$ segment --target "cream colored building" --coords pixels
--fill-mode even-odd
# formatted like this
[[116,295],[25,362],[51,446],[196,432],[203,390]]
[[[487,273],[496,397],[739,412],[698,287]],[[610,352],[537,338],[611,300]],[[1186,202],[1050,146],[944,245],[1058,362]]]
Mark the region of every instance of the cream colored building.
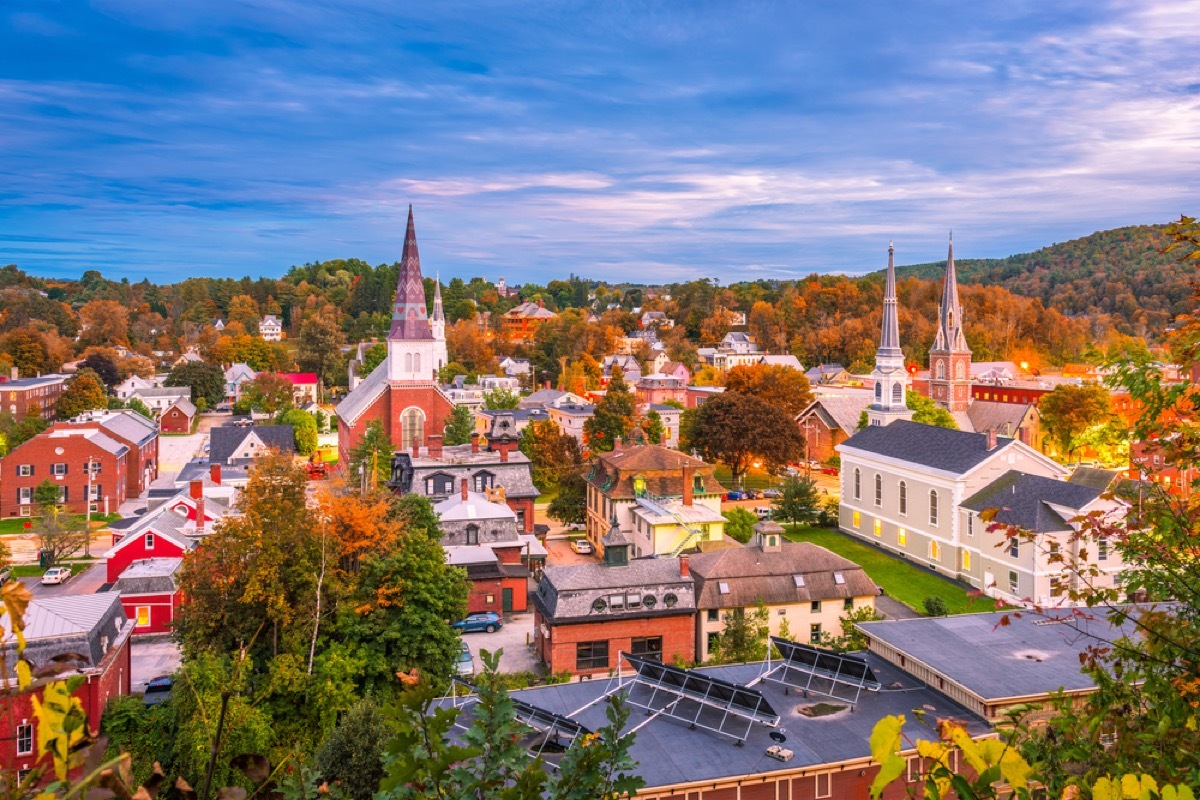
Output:
[[710,657],[717,636],[724,630],[726,617],[731,613],[754,614],[761,600],[768,613],[770,635],[782,635],[799,642],[820,642],[825,635],[841,636],[841,617],[863,608],[874,609],[878,588],[860,566],[817,545],[787,541],[782,538],[782,527],[776,523],[765,522],[755,526],[755,538],[749,545],[722,549],[689,556],[689,568],[696,581],[697,613],[697,660],[704,661]]

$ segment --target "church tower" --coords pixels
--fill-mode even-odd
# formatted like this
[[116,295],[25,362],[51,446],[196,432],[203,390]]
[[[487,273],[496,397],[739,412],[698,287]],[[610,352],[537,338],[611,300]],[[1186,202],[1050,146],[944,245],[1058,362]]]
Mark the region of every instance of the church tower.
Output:
[[867,409],[869,426],[885,426],[898,419],[911,420],[913,412],[907,407],[905,396],[909,383],[899,339],[898,318],[894,264],[894,247],[889,243],[880,346],[877,351],[875,368],[871,375],[874,380],[874,401]]
[[930,351],[930,395],[935,402],[952,413],[966,411],[971,401],[971,352],[965,341],[962,324],[962,312],[958,294],[953,249],[953,241],[951,234],[939,316],[939,323],[934,343]]
[[388,355],[387,378],[391,381],[435,383],[437,373],[448,361],[439,285],[435,298],[434,314],[431,321],[427,309],[412,209],[410,205],[405,239],[402,253],[392,319],[387,341]]

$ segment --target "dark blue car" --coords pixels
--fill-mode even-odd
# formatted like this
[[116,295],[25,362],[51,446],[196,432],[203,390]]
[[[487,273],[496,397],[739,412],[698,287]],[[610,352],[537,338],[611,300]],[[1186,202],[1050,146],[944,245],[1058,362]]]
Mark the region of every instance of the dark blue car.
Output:
[[480,612],[471,614],[464,619],[454,623],[453,627],[461,632],[476,632],[483,631],[490,634],[504,625],[500,615],[494,612]]
[[160,676],[150,680],[144,693],[144,703],[147,705],[155,705],[164,702],[170,698],[173,686],[173,679],[169,676]]

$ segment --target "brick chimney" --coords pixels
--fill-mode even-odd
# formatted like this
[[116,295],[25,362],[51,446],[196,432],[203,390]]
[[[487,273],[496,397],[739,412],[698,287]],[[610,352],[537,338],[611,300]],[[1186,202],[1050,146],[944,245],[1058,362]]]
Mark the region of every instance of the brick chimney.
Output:
[[681,577],[685,578],[690,577],[690,570],[689,557],[686,553],[679,556],[679,568]]
[[221,485],[221,464],[210,464],[210,479],[214,484]]
[[420,453],[420,441],[414,441],[412,447],[412,456],[415,458],[419,457]]
[[428,457],[440,459],[442,457],[443,439],[443,435],[439,434],[433,434],[428,437]]
[[694,468],[690,466],[684,466],[682,470],[682,480],[683,484],[682,491],[682,501],[685,506],[693,506],[694,480]]
[[205,512],[205,499],[202,491],[196,499],[196,511],[195,530],[197,535],[204,535],[206,525]]
[[507,463],[509,459],[509,455],[510,447],[506,445],[498,449],[499,459],[501,463]]
[[995,429],[991,429],[986,432],[986,449],[990,451],[995,449],[997,445],[997,434]]
[[469,484],[469,479],[464,477],[461,481],[461,497],[465,502],[468,498]]
[[479,434],[476,432],[472,432],[470,440],[472,453],[479,453]]
[[201,480],[192,480],[189,484],[189,496],[194,500],[200,500],[203,496],[203,486]]

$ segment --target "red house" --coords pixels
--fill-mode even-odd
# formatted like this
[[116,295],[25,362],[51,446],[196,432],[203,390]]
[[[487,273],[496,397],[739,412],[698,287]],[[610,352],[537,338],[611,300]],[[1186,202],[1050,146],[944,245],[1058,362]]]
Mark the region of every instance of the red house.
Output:
[[182,399],[177,401],[162,413],[159,419],[160,428],[162,433],[177,434],[187,434],[191,432],[196,413],[196,407],[188,400]]
[[135,623],[134,635],[168,633],[181,604],[181,598],[176,581],[176,575],[182,563],[182,557],[170,558],[159,557],[135,561],[122,572],[114,587],[114,591],[119,594],[126,614]]
[[316,403],[318,399],[318,391],[319,381],[317,373],[278,373],[279,377],[289,380],[292,384],[294,401],[297,406],[303,406],[309,403]]
[[[26,646],[23,657],[33,666],[34,672],[64,658],[71,659],[71,668],[56,677],[83,676],[84,680],[74,694],[82,703],[91,735],[98,736],[102,713],[110,699],[131,693],[130,639],[134,626],[126,616],[119,598],[114,592],[33,599],[24,614]],[[33,713],[32,701],[40,692],[29,691],[0,698],[0,730],[6,732],[0,738],[0,764],[20,774],[36,766],[37,720]],[[15,642],[10,638],[5,643],[5,662],[11,668],[16,662]],[[10,631],[11,625],[6,613],[0,613],[0,625]]]
[[0,376],[0,409],[12,415],[16,421],[21,421],[30,415],[49,420],[55,418],[55,405],[64,390],[67,374],[54,374],[30,378],[20,378],[15,367],[10,376]]

